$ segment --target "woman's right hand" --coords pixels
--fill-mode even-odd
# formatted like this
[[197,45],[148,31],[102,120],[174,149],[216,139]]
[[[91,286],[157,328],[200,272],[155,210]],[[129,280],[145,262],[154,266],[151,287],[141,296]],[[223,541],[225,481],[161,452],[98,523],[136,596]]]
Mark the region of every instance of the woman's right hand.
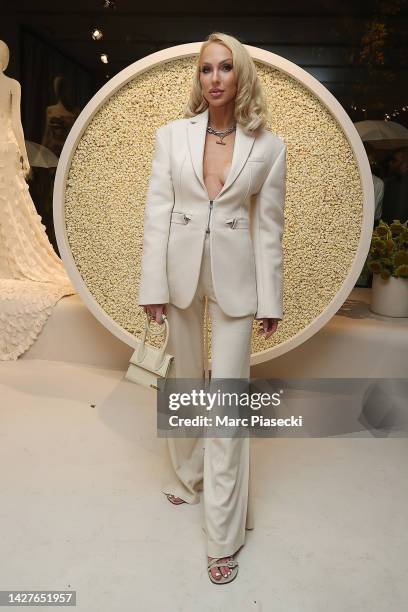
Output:
[[158,324],[163,324],[163,314],[166,315],[167,313],[167,304],[151,304],[149,305],[145,305],[143,306],[145,313],[154,319]]

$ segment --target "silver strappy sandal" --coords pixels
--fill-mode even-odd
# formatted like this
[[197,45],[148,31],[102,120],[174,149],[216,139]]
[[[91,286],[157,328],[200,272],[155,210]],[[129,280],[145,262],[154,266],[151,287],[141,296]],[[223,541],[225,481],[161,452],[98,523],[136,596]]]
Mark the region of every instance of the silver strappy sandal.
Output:
[[[209,577],[211,581],[215,584],[225,584],[230,582],[235,579],[238,573],[238,567],[239,569],[238,563],[234,558],[226,562],[220,562],[219,559],[214,559],[208,563],[207,569]],[[210,570],[215,566],[219,567],[223,567],[223,566],[231,568],[232,570],[230,574],[226,576],[221,575],[219,579],[213,577]]]

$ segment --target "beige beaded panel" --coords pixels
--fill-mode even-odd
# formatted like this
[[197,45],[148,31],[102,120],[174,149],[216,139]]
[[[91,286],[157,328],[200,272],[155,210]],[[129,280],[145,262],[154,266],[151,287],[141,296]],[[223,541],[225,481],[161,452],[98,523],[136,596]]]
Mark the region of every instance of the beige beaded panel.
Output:
[[[82,136],[73,155],[65,189],[65,221],[70,248],[80,273],[94,299],[117,324],[132,334],[139,336],[144,322],[144,310],[136,305],[142,247],[144,206],[153,153],[155,131],[157,127],[183,115],[183,108],[188,97],[196,57],[191,56],[162,63],[137,76],[111,96],[94,116]],[[282,343],[297,335],[317,317],[333,299],[347,276],[355,256],[361,233],[363,214],[363,195],[358,164],[341,126],[321,100],[295,79],[279,70],[254,60],[266,92],[271,116],[270,128],[284,139],[288,147],[284,247],[284,320],[280,322],[276,333],[267,341],[253,332],[252,352],[256,353]]]

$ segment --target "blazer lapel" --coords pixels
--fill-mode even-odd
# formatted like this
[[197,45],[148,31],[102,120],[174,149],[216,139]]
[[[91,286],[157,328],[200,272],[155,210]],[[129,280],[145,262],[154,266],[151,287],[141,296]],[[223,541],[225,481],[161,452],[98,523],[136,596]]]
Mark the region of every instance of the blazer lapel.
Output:
[[[187,126],[188,134],[188,143],[190,151],[191,160],[195,173],[205,192],[208,198],[208,195],[203,176],[203,165],[206,136],[206,129],[208,122],[208,108],[195,117],[189,118]],[[230,187],[238,176],[244,165],[250,153],[255,139],[255,135],[247,135],[242,129],[238,122],[236,128],[235,139],[231,167],[226,180],[222,188],[216,197],[217,200],[224,191]]]

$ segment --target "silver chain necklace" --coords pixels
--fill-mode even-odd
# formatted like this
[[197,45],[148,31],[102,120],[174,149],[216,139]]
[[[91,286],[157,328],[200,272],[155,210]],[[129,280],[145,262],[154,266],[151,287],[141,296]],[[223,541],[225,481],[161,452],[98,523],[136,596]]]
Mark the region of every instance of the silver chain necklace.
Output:
[[220,131],[213,128],[209,125],[207,126],[206,131],[211,134],[213,134],[221,138],[221,140],[220,141],[216,141],[216,144],[226,145],[226,144],[223,140],[225,136],[236,130],[236,123],[235,125],[231,127],[224,131]]

